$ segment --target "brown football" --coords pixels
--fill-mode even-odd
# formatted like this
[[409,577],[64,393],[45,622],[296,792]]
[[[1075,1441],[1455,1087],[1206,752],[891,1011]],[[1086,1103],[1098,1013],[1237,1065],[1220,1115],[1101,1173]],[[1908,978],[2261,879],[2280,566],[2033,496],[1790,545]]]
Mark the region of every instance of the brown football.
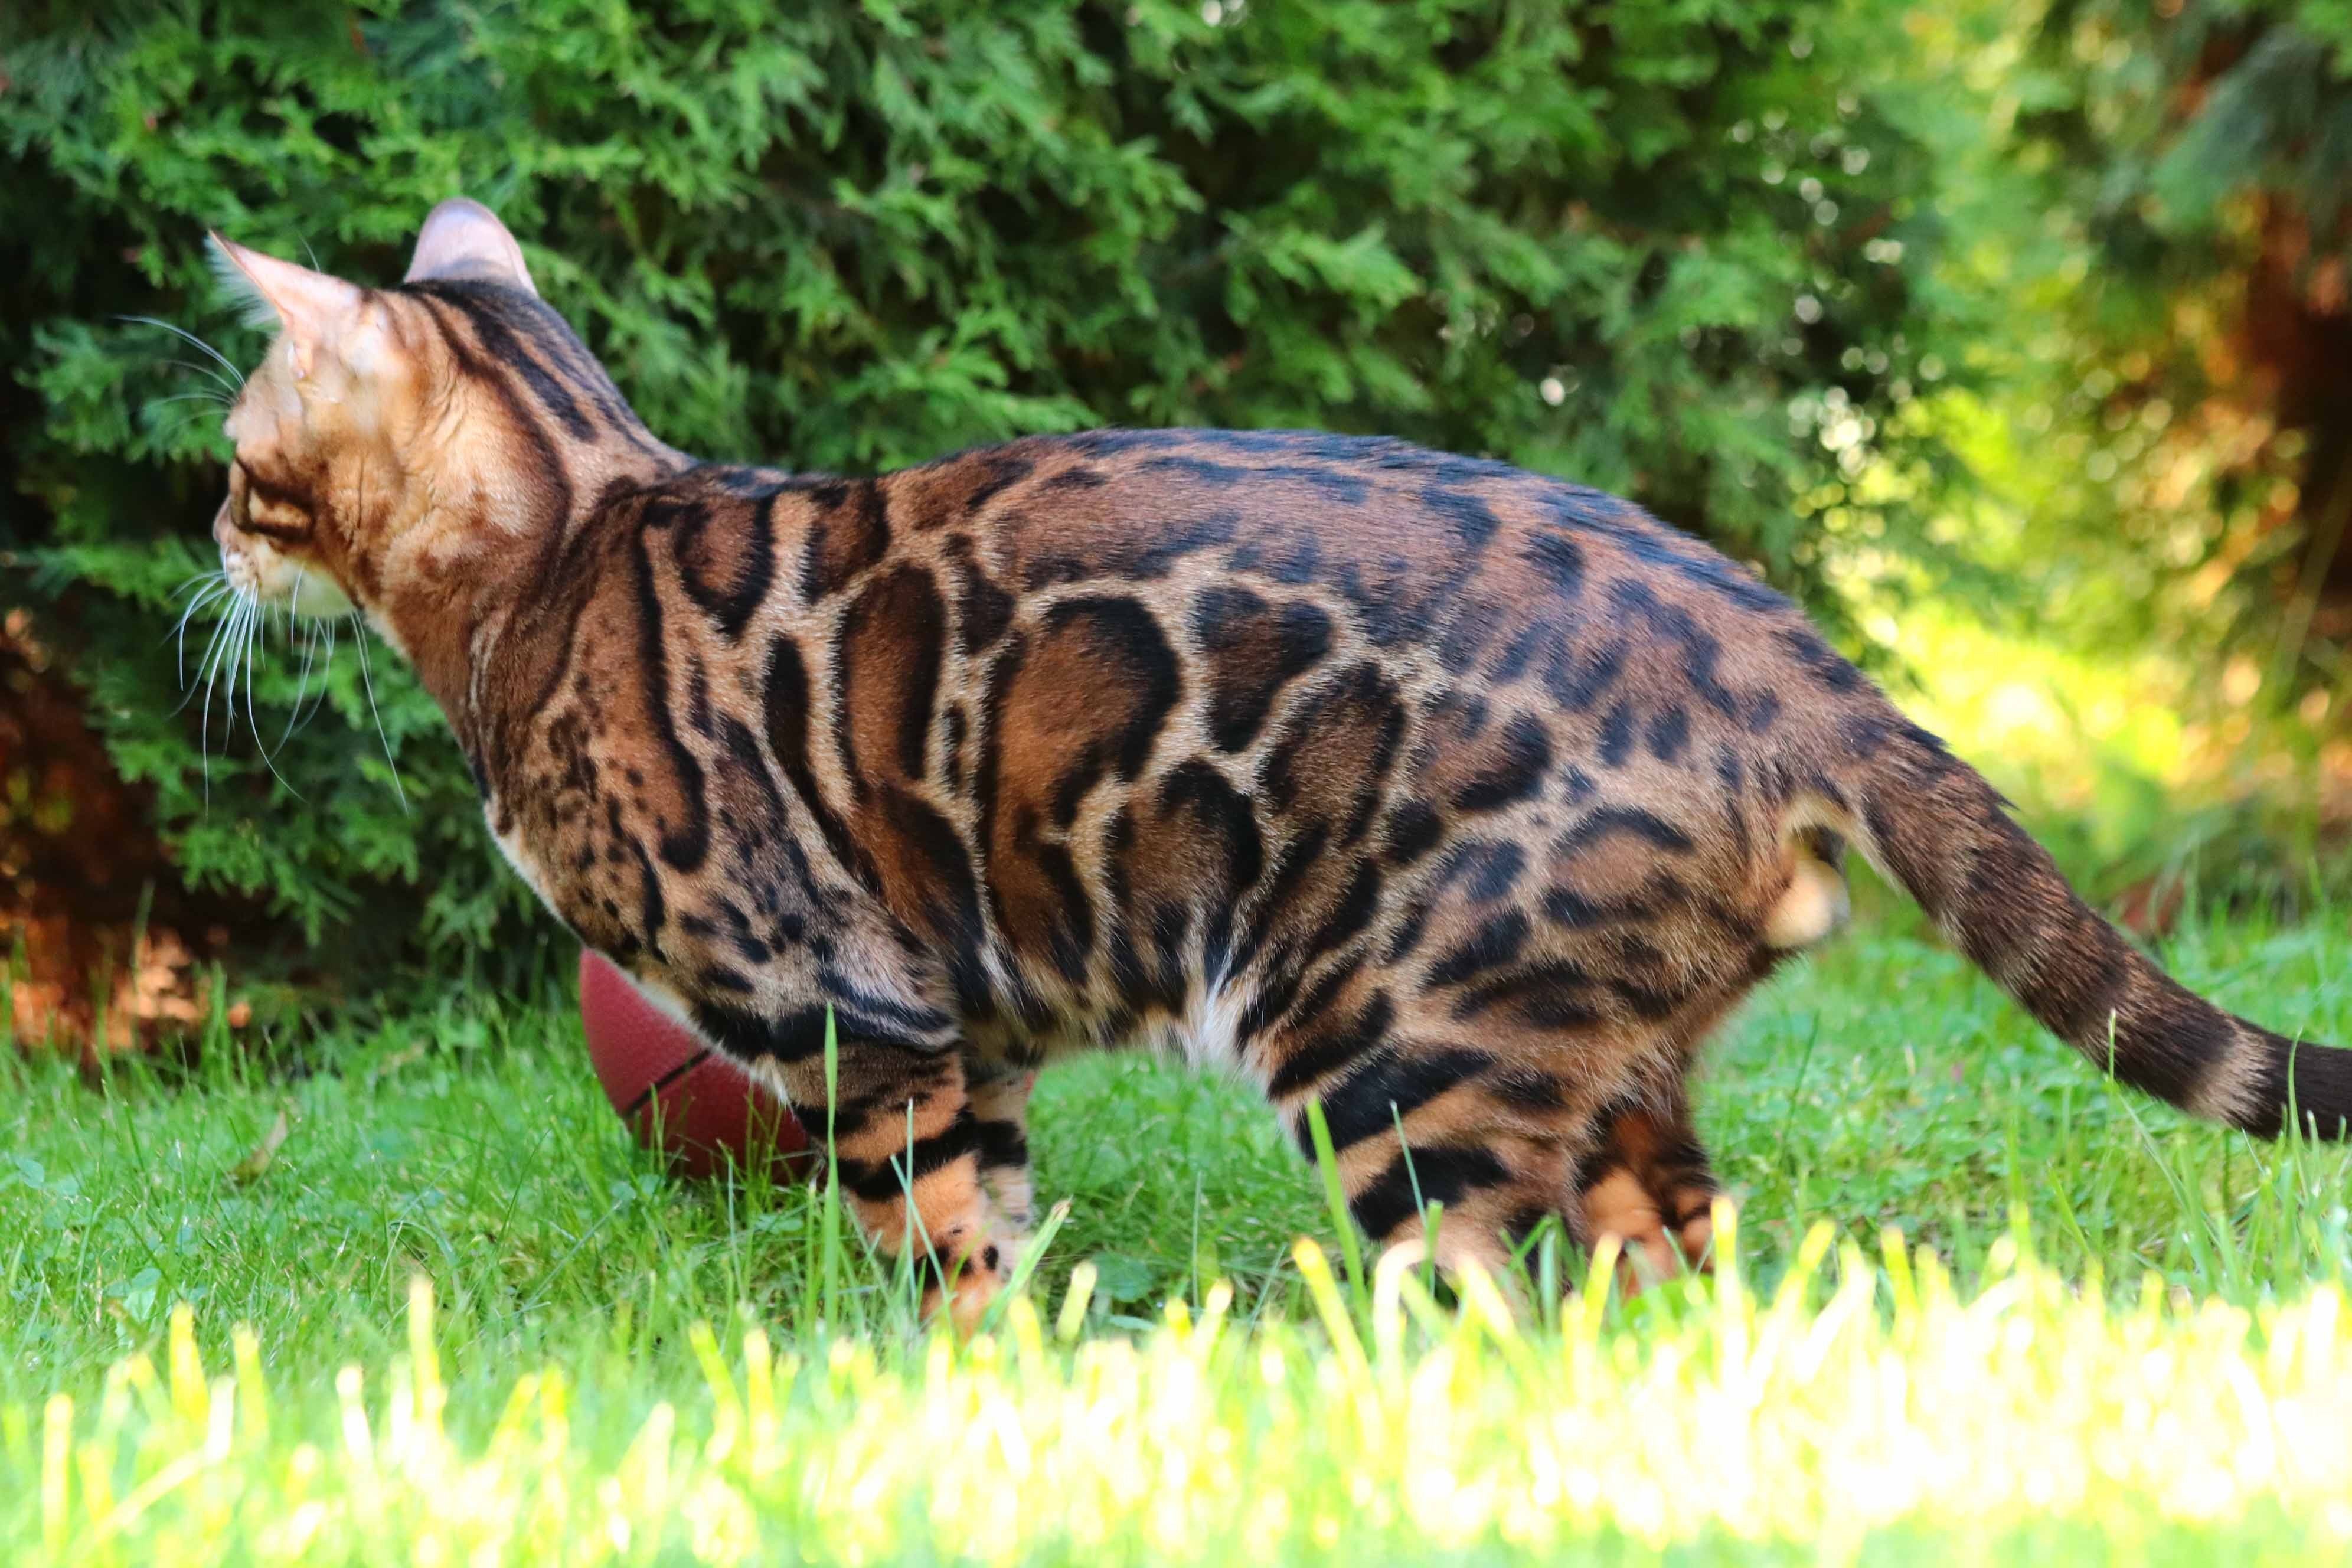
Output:
[[676,1170],[703,1178],[732,1166],[741,1170],[765,1168],[777,1181],[805,1177],[815,1166],[806,1134],[783,1100],[646,999],[620,970],[593,950],[583,950],[580,965],[580,1006],[590,1058],[607,1099],[644,1146],[667,1151]]

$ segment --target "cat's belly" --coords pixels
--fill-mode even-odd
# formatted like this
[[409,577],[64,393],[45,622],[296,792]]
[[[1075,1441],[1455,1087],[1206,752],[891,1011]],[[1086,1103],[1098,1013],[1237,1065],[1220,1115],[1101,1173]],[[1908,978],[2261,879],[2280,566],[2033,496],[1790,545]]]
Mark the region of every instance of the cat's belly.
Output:
[[1181,1009],[1113,1003],[1031,1027],[1001,1016],[966,1024],[965,1037],[973,1053],[986,1062],[1033,1068],[1072,1055],[1104,1049],[1138,1048],[1183,1062],[1193,1068],[1247,1076],[1247,1067],[1239,1047],[1243,995],[1232,985],[1195,983]]

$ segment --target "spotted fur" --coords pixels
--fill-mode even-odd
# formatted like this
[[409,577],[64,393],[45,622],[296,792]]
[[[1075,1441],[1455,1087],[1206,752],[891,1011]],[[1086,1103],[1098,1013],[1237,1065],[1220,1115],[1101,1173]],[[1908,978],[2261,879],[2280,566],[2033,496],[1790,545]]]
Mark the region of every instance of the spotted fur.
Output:
[[[873,1236],[928,1260],[967,1317],[1003,1280],[1032,1207],[1024,1108],[1034,1067],[1067,1049],[1161,1040],[1258,1082],[1303,1146],[1318,1106],[1358,1220],[1378,1240],[1410,1239],[1441,1203],[1440,1257],[1492,1264],[1549,1215],[1583,1241],[1616,1233],[1659,1268],[1705,1252],[1713,1178],[1688,1120],[1685,1083],[1701,1042],[1765,973],[1844,918],[1843,850],[1850,844],[1916,895],[1958,945],[2053,1030],[2129,1085],[2265,1135],[2294,1107],[2326,1136],[2352,1114],[2352,1057],[2235,1020],[2176,985],[2080,900],[1980,776],[1898,712],[1785,601],[1727,559],[1613,497],[1505,466],[1380,440],[1299,432],[1110,430],[1029,438],[876,478],[814,477],[691,459],[655,439],[530,280],[513,241],[483,210],[455,203],[436,212],[403,287],[368,291],[225,246],[287,329],[230,420],[238,455],[216,532],[238,580],[281,598],[293,574],[326,580],[412,658],[466,752],[497,841],[556,915],[835,1134],[843,1186]],[[839,1026],[837,1101],[824,1106],[826,1019]]]

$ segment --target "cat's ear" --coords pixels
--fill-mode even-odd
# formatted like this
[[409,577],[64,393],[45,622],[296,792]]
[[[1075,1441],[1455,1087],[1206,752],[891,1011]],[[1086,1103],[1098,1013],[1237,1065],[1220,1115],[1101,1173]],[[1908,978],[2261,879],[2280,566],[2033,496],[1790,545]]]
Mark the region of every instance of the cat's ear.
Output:
[[410,283],[443,279],[483,280],[518,288],[535,296],[537,292],[518,242],[488,207],[461,196],[442,202],[428,215],[419,235],[415,253],[404,280]]
[[277,321],[291,346],[297,375],[305,375],[319,360],[320,353],[352,320],[362,295],[355,284],[244,247],[214,231],[208,237],[214,247],[216,268],[225,282],[247,300],[250,318],[257,324]]

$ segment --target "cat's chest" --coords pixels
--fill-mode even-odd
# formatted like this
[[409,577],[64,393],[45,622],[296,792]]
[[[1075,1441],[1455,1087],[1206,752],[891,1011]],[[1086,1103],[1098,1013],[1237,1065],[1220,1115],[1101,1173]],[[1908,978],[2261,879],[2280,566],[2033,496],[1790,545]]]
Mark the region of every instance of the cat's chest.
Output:
[[485,819],[494,841],[507,863],[550,911],[571,925],[564,906],[551,893],[551,883],[541,868],[541,862],[530,843],[510,815],[502,816],[495,798],[485,802]]
[[485,795],[486,819],[502,854],[544,904],[586,944],[707,1007],[770,1017],[832,1007],[852,1016],[898,1017],[914,1033],[936,1031],[949,997],[940,957],[874,896],[871,866],[848,839],[839,855],[763,749],[747,742],[747,721],[719,704],[674,731],[668,709],[614,680],[599,685],[591,702],[566,692],[539,715],[513,763]]

